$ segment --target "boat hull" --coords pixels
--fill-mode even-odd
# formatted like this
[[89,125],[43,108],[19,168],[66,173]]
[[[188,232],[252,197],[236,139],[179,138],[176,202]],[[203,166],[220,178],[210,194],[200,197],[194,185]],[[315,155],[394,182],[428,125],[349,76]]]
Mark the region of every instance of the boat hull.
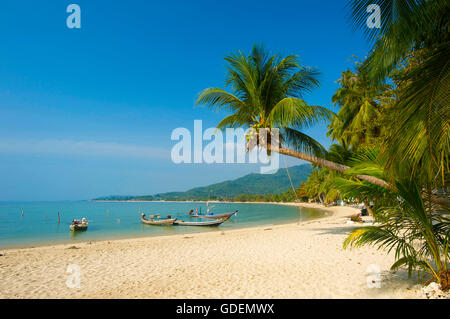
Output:
[[70,230],[73,231],[86,231],[88,229],[88,225],[87,224],[83,224],[83,225],[78,224],[76,225],[70,225]]
[[221,218],[217,220],[208,221],[200,222],[188,222],[180,220],[177,220],[174,224],[174,225],[185,226],[218,226],[230,218],[228,217],[224,217],[226,218]]
[[230,217],[236,213],[234,212],[230,212],[230,213],[217,214],[209,215],[205,215],[193,214],[189,215],[192,217],[203,218],[209,218],[209,219],[213,218],[217,219],[218,218]]
[[141,219],[142,223],[149,225],[173,225],[176,220],[177,219],[163,219],[159,220],[151,219]]

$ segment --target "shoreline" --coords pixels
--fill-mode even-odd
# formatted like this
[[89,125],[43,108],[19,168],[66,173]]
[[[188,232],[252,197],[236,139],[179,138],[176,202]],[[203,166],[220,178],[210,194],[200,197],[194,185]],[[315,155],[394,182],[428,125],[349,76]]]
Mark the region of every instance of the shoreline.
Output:
[[[110,239],[101,239],[87,240],[76,242],[71,242],[67,241],[63,242],[41,242],[14,246],[10,246],[2,248],[0,246],[0,252],[5,252],[9,250],[32,249],[47,247],[54,247],[70,245],[79,245],[89,243],[107,242],[124,240],[128,240],[161,237],[184,236],[192,234],[213,233],[222,230],[219,228],[207,231],[194,231],[183,233],[169,235],[165,234],[146,235],[140,236],[130,237],[126,235],[122,237],[117,237]],[[318,209],[332,213],[332,210],[326,210],[328,208],[319,204],[286,202],[287,203],[271,202],[263,202],[267,204],[289,206],[293,206]],[[253,229],[255,228],[264,227],[281,226],[293,224],[298,224],[298,222],[283,222],[278,224],[271,224],[252,226],[237,227],[230,230],[225,230],[228,232],[239,230]],[[301,223],[306,223],[310,221],[327,218],[332,216],[323,216],[300,222]],[[234,202],[241,204],[251,204],[246,202]],[[258,202],[250,202],[255,204]]]
[[[347,224],[348,216],[355,213],[358,209],[343,206],[321,207],[317,204],[295,203],[284,204],[327,210],[330,216],[294,223],[217,231],[126,239],[121,239],[6,250],[0,258],[0,297],[5,298],[227,298],[403,298],[423,298],[415,280],[408,280],[406,270],[395,273],[388,271],[393,262],[393,256],[371,247],[347,250],[342,249],[343,240],[350,231],[359,225]],[[65,286],[68,277],[67,266],[73,264],[79,265],[81,272],[81,289],[75,289]],[[372,265],[378,265],[380,269],[381,289],[372,289],[367,287],[367,269]]]
[[[324,206],[321,204],[314,203],[296,202],[240,202],[236,201],[232,202],[226,202],[213,200],[183,201],[178,200],[174,201],[169,201],[163,200],[159,201],[155,200],[144,200],[140,201],[128,200],[93,200],[91,199],[86,202],[110,203],[184,203],[182,204],[191,203],[203,203],[226,204],[261,204],[278,205],[297,206],[308,205],[312,206],[304,206],[311,208],[317,208],[324,209],[328,207],[335,207],[333,206]],[[349,207],[348,205],[344,207]]]

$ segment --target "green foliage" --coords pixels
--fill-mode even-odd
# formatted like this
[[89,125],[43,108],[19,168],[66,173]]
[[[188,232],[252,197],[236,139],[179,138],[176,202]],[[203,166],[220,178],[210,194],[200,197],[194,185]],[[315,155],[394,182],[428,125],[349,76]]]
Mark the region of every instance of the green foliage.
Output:
[[315,140],[302,132],[300,130],[332,117],[333,113],[324,107],[308,105],[303,99],[303,94],[319,86],[318,72],[310,68],[299,65],[297,56],[291,55],[284,57],[277,55],[272,55],[261,46],[254,45],[250,54],[246,55],[239,51],[224,58],[228,64],[226,85],[230,89],[231,93],[220,88],[208,88],[201,92],[197,100],[197,104],[203,104],[214,110],[223,110],[231,113],[220,122],[217,127],[223,129],[228,127],[263,128],[269,131],[277,127],[280,131],[280,142],[286,146],[309,153],[320,154],[326,150]]
[[[342,198],[340,191],[334,186],[334,180],[338,177],[344,176],[343,174],[327,168],[314,166],[314,168],[307,180],[302,186],[303,189],[307,197],[323,204],[336,201]],[[350,150],[347,146],[338,144],[332,144],[325,156],[326,159],[340,164],[346,165],[350,164],[354,151]]]
[[[450,106],[449,100],[450,76],[449,72],[450,40],[450,3],[445,0],[355,0],[349,2],[350,14],[355,28],[361,28],[374,46],[366,61],[357,67],[356,72],[345,71],[340,81],[341,87],[333,97],[333,102],[341,108],[329,127],[328,135],[343,144],[352,146],[353,158],[347,163],[352,167],[341,175],[334,178],[331,189],[336,189],[345,197],[374,202],[373,213],[378,225],[354,230],[344,243],[344,247],[371,245],[394,252],[396,260],[391,269],[406,267],[410,274],[416,270],[421,277],[430,276],[440,283],[443,289],[448,288],[449,278],[448,263],[449,253],[448,248],[450,229],[448,197],[450,134]],[[366,25],[367,14],[366,9],[371,3],[381,6],[382,29],[369,29]],[[390,187],[380,187],[359,179],[360,175],[372,176],[387,182]],[[389,87],[383,84],[389,76],[393,85]]]
[[[297,196],[301,201],[299,192],[300,191],[296,190],[296,194],[291,190],[290,190],[277,194],[267,194],[263,195],[247,194],[241,194],[236,196],[231,199],[231,201],[240,202],[294,202],[297,200]],[[303,198],[304,201],[308,199]]]
[[358,229],[353,231],[344,242],[344,248],[351,246],[357,247],[365,245],[374,245],[381,249],[394,252],[395,262],[392,266],[393,270],[407,266],[410,276],[413,271],[417,271],[421,276],[426,275],[432,276],[436,281],[440,282],[440,274],[447,272],[448,248],[447,249],[450,232],[450,219],[441,213],[441,209],[432,202],[430,197],[423,196],[422,188],[416,175],[414,175],[408,163],[403,162],[400,170],[396,172],[392,188],[388,190],[354,178],[357,174],[368,174],[382,178],[388,176],[384,170],[385,166],[375,150],[371,149],[364,151],[361,155],[354,159],[354,164],[351,170],[347,172],[345,177],[335,178],[334,185],[344,196],[351,197],[366,201],[374,201],[373,213],[378,225]]
[[383,84],[375,85],[368,79],[366,65],[356,62],[357,66],[356,73],[349,70],[342,73],[342,77],[338,81],[341,86],[332,97],[332,101],[334,105],[340,107],[339,111],[328,126],[329,132],[326,134],[333,139],[356,149],[360,146],[369,145],[377,142],[377,140],[384,131],[381,121],[381,115],[386,107],[386,103],[390,101],[391,89],[390,85]]
[[[427,178],[426,183],[433,183],[439,181],[442,187],[449,170],[450,130],[450,75],[449,71],[450,43],[446,49],[437,51],[424,49],[413,52],[405,61],[405,67],[397,71],[394,78],[397,84],[396,94],[398,98],[392,108],[390,113],[386,115],[392,127],[384,142],[384,154],[388,159],[388,166],[395,170],[394,165],[404,159],[410,162],[414,171],[424,172],[423,177]],[[438,61],[447,60],[445,65],[441,65]]]
[[[386,76],[392,76],[395,81],[397,98],[390,111],[388,118],[389,133],[384,144],[383,154],[388,158],[387,166],[393,171],[397,170],[393,166],[405,159],[409,162],[414,172],[422,172],[427,184],[433,183],[435,178],[440,178],[441,186],[445,183],[449,169],[450,131],[450,107],[449,103],[450,73],[450,2],[446,0],[356,0],[348,2],[354,27],[362,28],[373,45],[373,49],[366,62],[368,75],[373,85],[384,81]],[[382,29],[368,29],[365,24],[367,16],[366,9],[369,4],[377,4],[381,7]]]
[[[372,51],[368,58],[368,68],[370,79],[380,82],[401,64],[403,60],[413,50],[421,48],[435,48],[436,52],[448,46],[449,37],[448,26],[449,28],[450,5],[447,0],[351,0],[348,4],[351,20],[355,29],[359,28],[363,31],[367,38],[373,45]],[[381,9],[381,28],[367,28],[366,22],[367,18],[367,7],[371,4],[379,5]],[[449,63],[447,58],[440,61],[444,64]]]

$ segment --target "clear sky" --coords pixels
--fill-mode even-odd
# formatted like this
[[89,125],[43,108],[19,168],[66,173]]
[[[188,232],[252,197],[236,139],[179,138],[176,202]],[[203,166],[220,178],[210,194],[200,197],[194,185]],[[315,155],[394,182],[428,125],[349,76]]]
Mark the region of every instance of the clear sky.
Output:
[[[202,119],[205,127],[214,127],[223,115],[193,105],[201,89],[213,86],[224,87],[225,67],[224,56],[240,49],[248,53],[254,43],[262,43],[275,53],[299,55],[303,64],[321,70],[321,87],[305,97],[307,103],[322,105],[332,109],[331,97],[337,86],[336,81],[342,71],[352,66],[348,59],[354,54],[363,58],[367,53],[368,45],[361,35],[350,28],[344,8],[346,1],[274,0],[174,1],[32,0],[2,0],[0,13],[0,200],[66,200],[87,199],[104,195],[139,195],[182,190],[238,177],[258,170],[254,165],[244,164],[186,164],[176,165],[170,161],[170,151],[175,142],[170,140],[172,129],[179,127],[192,128],[194,119]],[[81,29],[69,29],[66,25],[66,8],[71,2],[81,6]],[[329,146],[324,123],[306,131],[325,146]],[[302,164],[299,160],[289,159],[288,165]]]

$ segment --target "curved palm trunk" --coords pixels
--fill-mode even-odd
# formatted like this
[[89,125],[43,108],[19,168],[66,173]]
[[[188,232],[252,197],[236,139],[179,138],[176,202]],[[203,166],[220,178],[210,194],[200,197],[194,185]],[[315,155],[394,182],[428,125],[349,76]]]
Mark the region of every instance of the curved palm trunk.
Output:
[[[285,155],[298,158],[330,169],[336,171],[343,173],[351,167],[344,165],[326,160],[318,157],[286,148],[281,147],[277,147],[267,144],[268,150],[276,152]],[[356,175],[357,178],[378,186],[389,189],[391,188],[391,185],[381,179],[372,176],[364,175]]]
[[[268,150],[281,154],[301,159],[339,172],[343,173],[351,167],[344,165],[326,160],[318,157],[286,148],[272,146],[271,144],[267,144],[266,146]],[[392,185],[381,179],[372,176],[366,175],[354,175],[359,179],[381,187],[387,189],[393,189]],[[433,203],[435,203],[442,206],[444,209],[450,206],[450,200],[447,198],[443,198],[434,196],[432,199]]]

